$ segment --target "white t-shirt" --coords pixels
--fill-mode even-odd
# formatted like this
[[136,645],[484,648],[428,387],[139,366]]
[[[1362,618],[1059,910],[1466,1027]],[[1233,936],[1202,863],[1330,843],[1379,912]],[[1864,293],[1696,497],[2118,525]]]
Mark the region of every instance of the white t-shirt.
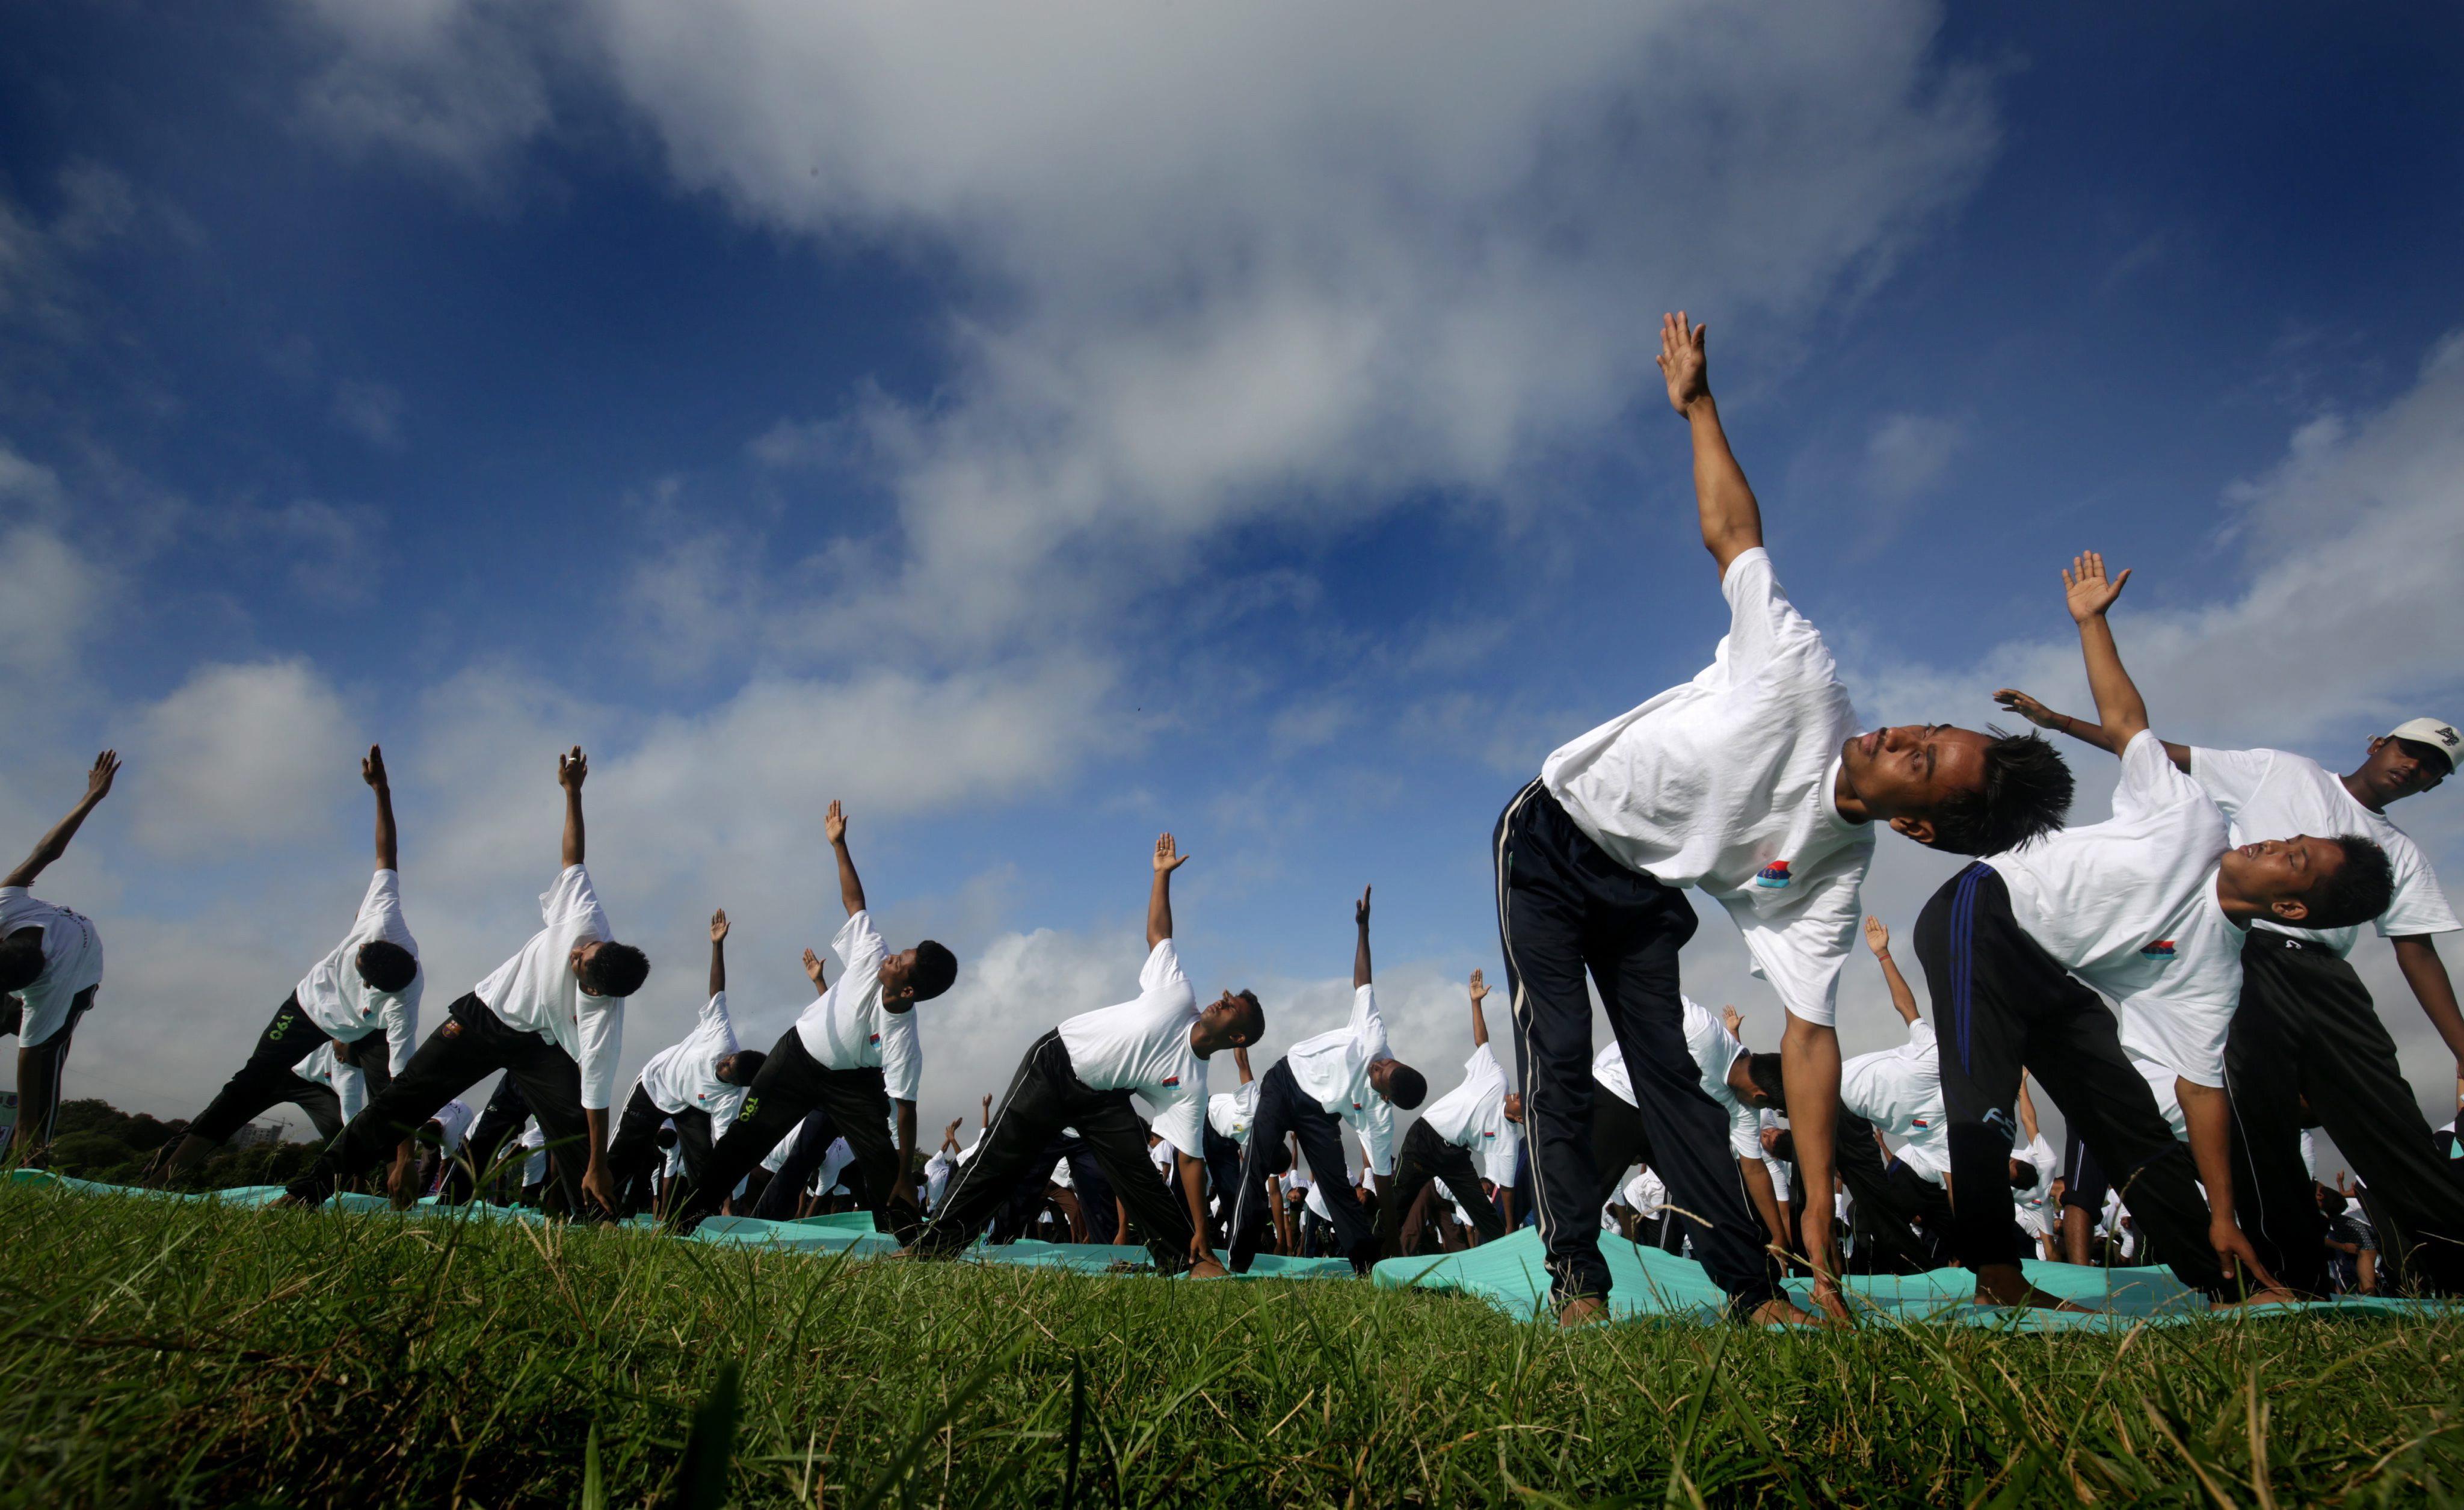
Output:
[[851,1149],[844,1136],[834,1140],[825,1151],[819,1171],[808,1189],[808,1193],[821,1194],[832,1192],[840,1183],[840,1175],[854,1159]]
[[1645,1217],[1657,1217],[1668,1199],[1665,1186],[1656,1172],[1647,1168],[1642,1168],[1625,1183],[1621,1193],[1627,1206]]
[[805,1126],[801,1120],[795,1128],[778,1141],[760,1162],[760,1167],[775,1174],[783,1169],[784,1164],[792,1155],[796,1147],[805,1132]]
[[1148,1156],[1151,1163],[1169,1184],[1177,1177],[1176,1147],[1167,1139],[1159,1138],[1148,1148]]
[[[1731,1153],[1737,1158],[1761,1158],[1758,1113],[1728,1085],[1727,1075],[1735,1059],[1748,1051],[1725,1025],[1689,997],[1681,997],[1683,1009],[1683,1027],[1690,1054],[1698,1068],[1698,1083],[1728,1118]],[[1618,1042],[1613,1035],[1596,1055],[1593,1068],[1598,1084],[1630,1105],[1639,1105]]]
[[1207,1116],[1209,1125],[1218,1134],[1244,1147],[1248,1140],[1258,1100],[1260,1082],[1253,1080],[1240,1085],[1233,1091],[1212,1094],[1208,1100]]
[[[2306,835],[2326,838],[2354,833],[2374,840],[2386,852],[2393,870],[2394,887],[2390,906],[2373,922],[2380,936],[2411,936],[2454,931],[2462,927],[2444,895],[2432,866],[2409,837],[2386,818],[2354,799],[2339,777],[2306,757],[2276,750],[2220,751],[2201,748],[2191,751],[2191,774],[2231,822],[2230,840],[2236,844]],[[2320,943],[2347,957],[2361,935],[2360,925],[2335,930],[2299,930],[2261,918],[2252,926]]]
[[2050,1236],[2058,1214],[2053,1207],[2051,1193],[2053,1180],[2058,1170],[2058,1156],[2040,1132],[2023,1149],[2016,1151],[2013,1156],[2032,1165],[2035,1171],[2035,1182],[2030,1189],[2013,1191],[2016,1216],[2020,1225],[2034,1236]]
[[536,1150],[526,1158],[523,1169],[522,1183],[526,1186],[542,1185],[547,1175],[549,1160],[544,1149],[546,1138],[543,1130],[535,1117],[526,1121],[518,1141],[519,1147]]
[[1934,1029],[1923,1018],[1909,1025],[1905,1044],[1852,1058],[1841,1066],[1840,1105],[1879,1127],[1898,1148],[1924,1143],[1939,1163],[1947,1165],[1947,1120],[1940,1078],[1939,1053]]
[[510,1026],[547,1037],[577,1061],[581,1070],[581,1105],[585,1109],[606,1109],[615,1087],[624,1018],[624,998],[584,996],[567,958],[574,948],[590,940],[613,940],[612,930],[584,866],[566,866],[540,899],[543,929],[476,988],[477,996]]
[[1442,1140],[1479,1155],[1483,1176],[1499,1185],[1511,1185],[1519,1144],[1519,1129],[1505,1114],[1507,1086],[1504,1072],[1490,1045],[1483,1042],[1464,1062],[1464,1079],[1458,1086],[1424,1110],[1421,1117]]
[[1360,1139],[1378,1173],[1392,1173],[1393,1107],[1372,1085],[1369,1071],[1374,1061],[1392,1056],[1372,984],[1355,987],[1353,1010],[1347,1025],[1302,1040],[1289,1050],[1285,1058],[1299,1089],[1323,1110],[1337,1115]]
[[738,1051],[738,1040],[733,1028],[724,991],[711,996],[701,1011],[694,1030],[684,1039],[658,1053],[643,1067],[638,1083],[660,1111],[671,1114],[697,1108],[710,1116],[712,1139],[722,1137],[734,1122],[748,1088],[719,1081],[715,1070],[718,1061]]
[[1139,996],[1131,1001],[1072,1017],[1060,1024],[1058,1032],[1078,1078],[1092,1090],[1131,1089],[1149,1105],[1153,1130],[1177,1147],[1201,1148],[1207,1095],[1207,1061],[1191,1047],[1190,1033],[1199,1020],[1194,992],[1180,965],[1173,940],[1168,937],[1155,944],[1139,974]]
[[[1780,1159],[1766,1151],[1760,1150],[1758,1138],[1758,1155],[1772,1183],[1776,1199],[1783,1207],[1790,1201],[1792,1185],[1789,1161]],[[1777,1112],[1765,1108],[1758,1112],[1758,1131],[1766,1129],[1778,1129],[1783,1126]]]
[[825,1068],[842,1069],[881,1066],[886,1092],[892,1100],[916,1101],[920,1088],[922,1057],[913,1010],[892,1014],[883,1005],[880,974],[888,950],[866,909],[849,915],[830,945],[845,968],[841,977],[801,1014],[795,1027],[806,1050]]
[[346,1123],[357,1117],[365,1105],[365,1085],[363,1073],[341,1060],[332,1042],[328,1041],[293,1067],[295,1074],[304,1081],[325,1085],[334,1091],[339,1102],[341,1118]]
[[76,996],[101,981],[103,958],[98,930],[90,920],[73,910],[33,898],[23,886],[0,886],[0,940],[26,929],[42,929],[43,968],[38,979],[15,993],[24,1003],[20,1033],[21,1047],[33,1047],[47,1041],[64,1024]]
[[438,1124],[442,1132],[441,1150],[449,1154],[458,1149],[476,1116],[475,1109],[458,1098],[448,1103],[430,1119]]
[[1696,886],[1721,901],[1740,929],[1756,974],[1770,981],[1789,1012],[1819,1025],[1834,1021],[1838,973],[1850,951],[1859,914],[1859,890],[1875,848],[1872,825],[1842,819],[1833,802],[1842,746],[1860,725],[1822,637],[1787,600],[1765,550],[1755,547],[1731,560],[1720,584],[1733,613],[1729,629],[1705,671],[1556,750],[1543,764],[1541,780],[1580,828],[1617,860],[1673,886]]
[[926,1181],[925,1205],[928,1211],[937,1208],[952,1173],[957,1167],[957,1160],[945,1149],[936,1151],[927,1162],[924,1171]]
[[301,979],[294,993],[300,1009],[334,1040],[348,1043],[380,1030],[387,1033],[389,1072],[400,1075],[415,1049],[418,1013],[426,976],[422,969],[400,993],[379,993],[365,983],[356,965],[360,950],[371,941],[387,941],[417,956],[417,946],[403,917],[398,872],[389,868],[375,871],[349,934]]
[[1925,1182],[1938,1186],[1945,1186],[1947,1170],[1947,1149],[1940,1151],[1925,1144],[1903,1144],[1897,1147],[1895,1152],[1902,1162]]
[[2229,845],[2226,818],[2198,783],[2172,764],[2153,731],[2141,731],[2123,751],[2111,819],[2099,824],[2069,827],[1986,861],[2005,881],[2014,920],[2057,961],[2120,1005],[2120,1040],[2134,1059],[2151,1061],[2194,1084],[2222,1087],[2224,1043],[2241,991],[2243,932],[2225,916],[2215,894],[2219,858]]

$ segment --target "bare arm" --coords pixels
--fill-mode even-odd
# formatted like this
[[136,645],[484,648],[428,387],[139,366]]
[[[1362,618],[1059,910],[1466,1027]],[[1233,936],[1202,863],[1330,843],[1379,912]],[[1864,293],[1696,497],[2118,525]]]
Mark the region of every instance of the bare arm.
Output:
[[1475,1048],[1485,1046],[1490,1039],[1485,1025],[1482,1002],[1488,993],[1482,972],[1476,969],[1470,976],[1469,993],[1473,1041]]
[[1764,543],[1758,504],[1731,450],[1708,387],[1704,326],[1690,324],[1683,311],[1662,317],[1661,353],[1656,360],[1664,377],[1671,405],[1688,423],[1692,440],[1693,472],[1702,537],[1723,578],[1734,558]]
[[[2051,709],[2024,691],[2005,688],[1993,694],[1998,706],[2018,713],[2038,728],[2071,736],[2108,753],[2119,755],[2123,746],[2109,738],[2100,725]],[[2169,741],[2164,741],[2165,752],[2177,767],[2187,773],[2191,769],[2191,748]]]
[[87,790],[68,814],[44,835],[24,862],[10,873],[0,885],[22,887],[31,886],[40,873],[62,856],[91,810],[109,793],[121,762],[114,750],[99,753],[89,773]]
[[714,912],[710,924],[711,957],[707,996],[715,997],[724,993],[726,976],[724,960],[723,942],[730,930],[729,922],[723,908]]
[[1178,852],[1173,836],[1168,832],[1158,837],[1153,856],[1153,875],[1148,913],[1147,939],[1151,952],[1158,943],[1175,936],[1170,896],[1170,875],[1190,857]]
[[2031,1143],[2039,1135],[2039,1127],[2037,1116],[2029,1092],[2027,1076],[2023,1073],[2017,1098],[2017,1109],[2022,1128]]
[[2199,1085],[2178,1076],[2174,1085],[2184,1111],[2190,1149],[2210,1204],[2211,1221],[2210,1240],[2226,1274],[2232,1275],[2236,1260],[2263,1286],[2273,1289],[2277,1283],[2261,1263],[2248,1237],[2240,1231],[2235,1215],[2230,1158],[2230,1126],[2226,1094],[2221,1088]]
[[1889,952],[1889,930],[1879,917],[1869,916],[1864,927],[1865,938],[1881,968],[1895,1007],[1904,1023],[1912,1026],[1920,1020],[1920,1014],[1911,989]]
[[396,822],[390,801],[389,783],[380,746],[372,745],[363,763],[363,779],[373,790],[375,808],[375,868],[379,870],[399,870]]
[[2400,968],[2423,1010],[2458,1063],[2460,1075],[2464,1075],[2464,1013],[2460,1013],[2452,980],[2436,951],[2431,935],[2400,935],[2391,939]]
[[865,894],[846,842],[846,821],[840,801],[833,799],[825,816],[825,832],[835,855],[844,908],[849,917],[867,908]]
[[2145,702],[2122,663],[2107,619],[2107,610],[2119,597],[2131,573],[2127,570],[2108,580],[2101,553],[2087,552],[2075,558],[2074,567],[2062,571],[2067,606],[2078,625],[2088,677],[2107,748],[2119,752],[2149,725]]
[[1355,908],[1356,941],[1353,984],[1355,990],[1372,983],[1370,940],[1371,888],[1365,886],[1363,894]]
[[1787,1246],[1789,1232],[1770,1171],[1759,1158],[1740,1158],[1738,1162],[1751,1203],[1770,1234],[1772,1243]]
[[562,864],[567,868],[584,864],[585,837],[582,791],[587,774],[586,755],[577,744],[568,755],[560,755],[558,766],[559,781],[566,793],[565,821],[562,839]]
[[1177,1174],[1191,1217],[1194,1234],[1190,1250],[1193,1263],[1213,1263],[1214,1258],[1208,1238],[1208,1217],[1203,1192],[1203,1163],[1176,1148],[1174,1153]]

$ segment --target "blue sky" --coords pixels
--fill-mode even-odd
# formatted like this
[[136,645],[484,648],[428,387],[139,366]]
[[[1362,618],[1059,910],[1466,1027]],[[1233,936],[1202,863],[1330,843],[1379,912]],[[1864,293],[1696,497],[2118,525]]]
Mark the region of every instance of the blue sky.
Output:
[[[1869,717],[1985,721],[2002,680],[2080,697],[2053,568],[2085,545],[2140,567],[2122,630],[2168,733],[2349,759],[2398,717],[2462,711],[2464,392],[2455,264],[2464,222],[2464,32],[2449,14],[2370,31],[2322,10],[2100,15],[1912,4],[1736,17],[1663,4],[1509,18],[1474,8],[982,11],[969,23],[720,4],[683,21],[646,2],[15,7],[0,14],[0,527],[21,566],[0,589],[0,821],[29,843],[105,741],[130,769],[46,891],[102,920],[111,976],[73,1074],[123,1105],[192,1111],[350,911],[366,843],[351,749],[382,738],[402,787],[407,898],[444,1004],[519,943],[555,860],[554,750],[591,747],[594,873],[658,968],[627,1033],[635,1064],[689,1021],[709,908],[736,915],[738,1019],[765,1041],[799,1006],[795,955],[833,929],[820,807],[845,797],[868,883],[893,935],[941,934],[970,966],[929,1031],[928,1114],[957,1115],[1042,1027],[1128,988],[1148,843],[1169,825],[1192,852],[1179,914],[1195,975],[1261,987],[1278,1047],[1340,1012],[1352,896],[1372,880],[1397,1040],[1443,1084],[1464,1050],[1456,980],[1495,957],[1485,845],[1496,810],[1549,748],[1699,667],[1721,628],[1720,599],[1693,532],[1683,439],[1647,361],[1663,307],[1710,320],[1714,378],[1787,584],[1842,652]],[[1689,981],[1774,1034],[1777,1009],[1716,918],[1688,955]],[[2431,1097],[2446,1071],[2380,945],[2362,960]],[[1887,841],[1870,904],[1903,927],[1944,867]],[[2462,875],[2464,825],[2443,791],[2395,814]],[[1842,1021],[1852,1050],[1886,1038],[1878,979],[1857,962]],[[2105,775],[2084,752],[2081,817],[2101,817]]]

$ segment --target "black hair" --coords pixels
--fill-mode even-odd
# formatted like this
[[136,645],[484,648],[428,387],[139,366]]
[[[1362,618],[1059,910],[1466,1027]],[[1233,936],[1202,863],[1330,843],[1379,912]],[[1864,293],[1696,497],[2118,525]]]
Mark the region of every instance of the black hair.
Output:
[[407,950],[388,940],[377,939],[364,944],[358,953],[357,968],[362,978],[372,990],[391,995],[406,990],[416,976],[418,968],[416,957]]
[[608,941],[591,953],[579,974],[582,985],[595,995],[606,997],[627,997],[638,991],[649,975],[650,964],[646,954],[635,946]]
[[1989,725],[1982,781],[1976,789],[1941,802],[1928,815],[1935,832],[1930,847],[1957,854],[1980,856],[2007,852],[2062,827],[2074,797],[2075,778],[2065,760],[2050,742],[2035,733],[2013,734]]
[[2327,878],[2314,885],[2304,899],[2309,910],[2302,926],[2313,929],[2354,928],[2382,914],[2391,905],[2394,880],[2391,864],[2384,849],[2374,841],[2357,834],[2343,834],[2329,840],[2342,850],[2342,862]]
[[759,1050],[739,1050],[732,1057],[735,1061],[736,1083],[741,1085],[750,1085],[759,1073],[766,1062],[766,1053]]
[[1771,1109],[1785,1113],[1787,1105],[1785,1084],[1780,1054],[1773,1052],[1759,1052],[1749,1055],[1749,1074],[1751,1083],[1766,1098]]
[[2009,1161],[2009,1183],[2013,1191],[2027,1191],[2035,1189],[2038,1181],[2040,1171],[2033,1161],[2014,1158]]
[[1776,1132],[1770,1151],[1771,1156],[1785,1162],[1793,1162],[1795,1158],[1793,1130],[1783,1128]]
[[1425,1077],[1419,1071],[1398,1061],[1391,1073],[1386,1099],[1398,1109],[1411,1110],[1419,1105],[1426,1096],[1428,1087]]
[[27,928],[0,942],[0,993],[15,993],[32,985],[40,978],[45,964],[41,930]]
[[914,946],[915,961],[910,979],[913,989],[913,999],[919,1002],[936,997],[952,988],[957,970],[957,961],[951,951],[936,941],[926,939]]
[[671,1127],[662,1127],[656,1134],[655,1141],[660,1148],[666,1149],[674,1147],[678,1140],[677,1129]]
[[1244,989],[1232,994],[1235,999],[1244,1004],[1248,1008],[1247,1036],[1246,1044],[1253,1045],[1263,1040],[1265,1029],[1265,1019],[1261,1002],[1252,990]]

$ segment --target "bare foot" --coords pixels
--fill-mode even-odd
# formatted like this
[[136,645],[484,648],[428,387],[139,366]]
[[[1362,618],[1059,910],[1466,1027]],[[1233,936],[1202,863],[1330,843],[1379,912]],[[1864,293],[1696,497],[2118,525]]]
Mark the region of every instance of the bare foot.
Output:
[[1562,1306],[1558,1315],[1559,1327],[1569,1329],[1605,1323],[1610,1315],[1605,1297],[1585,1295],[1571,1299]]
[[1209,1258],[1193,1263],[1187,1273],[1189,1278],[1201,1280],[1222,1278],[1229,1273],[1221,1262]]
[[1784,1297],[1776,1297],[1761,1304],[1752,1314],[1751,1321],[1757,1324],[1816,1325],[1816,1319],[1795,1305]]
[[1838,1284],[1816,1282],[1813,1297],[1816,1305],[1831,1322],[1847,1323],[1853,1319]]
[[1998,1306],[2044,1309],[2088,1314],[2092,1309],[2043,1291],[2026,1280],[2021,1270],[2010,1265],[1987,1265],[1977,1272],[1975,1303]]
[[2211,1309],[2216,1311],[2268,1305],[2299,1304],[2301,1297],[2284,1288],[2272,1288],[2255,1292],[2239,1301],[2222,1300],[2211,1302]]

